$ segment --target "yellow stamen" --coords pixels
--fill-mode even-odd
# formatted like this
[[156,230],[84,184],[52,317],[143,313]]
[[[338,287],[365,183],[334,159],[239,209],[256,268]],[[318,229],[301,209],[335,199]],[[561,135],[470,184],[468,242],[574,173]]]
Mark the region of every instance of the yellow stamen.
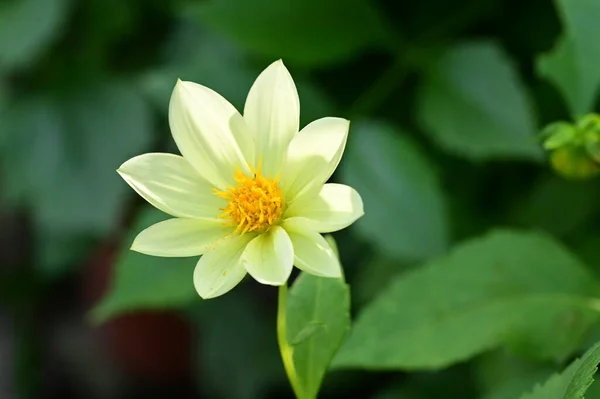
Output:
[[227,220],[227,225],[237,225],[235,231],[240,233],[264,231],[280,219],[283,209],[283,197],[278,185],[279,175],[275,179],[267,178],[261,174],[262,163],[260,159],[257,168],[250,168],[254,176],[248,177],[238,170],[233,174],[237,185],[226,190],[214,190],[215,195],[228,200],[228,205],[220,210],[224,211],[218,217]]

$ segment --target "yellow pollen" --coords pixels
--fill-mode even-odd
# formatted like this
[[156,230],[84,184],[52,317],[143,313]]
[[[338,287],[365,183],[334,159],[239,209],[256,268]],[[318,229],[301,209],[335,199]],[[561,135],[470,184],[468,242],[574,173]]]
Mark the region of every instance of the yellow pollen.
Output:
[[253,176],[249,177],[245,175],[239,170],[235,172],[234,177],[237,185],[226,190],[213,190],[216,195],[229,201],[226,207],[221,209],[220,218],[227,220],[227,224],[237,226],[234,232],[244,233],[265,231],[272,225],[279,220],[283,209],[283,198],[278,183],[278,177],[272,179],[262,176],[260,172],[261,164],[260,161],[257,169],[252,168]]

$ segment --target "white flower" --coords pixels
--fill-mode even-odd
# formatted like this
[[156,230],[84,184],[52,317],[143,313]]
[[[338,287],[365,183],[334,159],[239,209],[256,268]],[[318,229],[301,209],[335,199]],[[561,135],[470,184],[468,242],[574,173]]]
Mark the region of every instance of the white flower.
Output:
[[260,74],[250,91],[245,104],[243,116],[225,99],[209,88],[190,82],[178,81],[171,97],[169,119],[173,137],[182,155],[159,153],[145,154],[129,159],[117,171],[132,188],[152,205],[175,217],[149,227],[137,236],[130,248],[144,254],[168,257],[185,257],[202,255],[194,271],[194,284],[201,298],[211,298],[224,294],[238,284],[248,272],[259,283],[274,285],[285,284],[294,265],[306,272],[325,277],[341,277],[341,266],[331,247],[321,234],[345,228],[363,215],[363,205],[359,194],[353,188],[339,184],[325,184],[338,165],[346,143],[349,121],[340,118],[328,117],[314,121],[299,131],[299,100],[294,81],[280,59],[273,63]]

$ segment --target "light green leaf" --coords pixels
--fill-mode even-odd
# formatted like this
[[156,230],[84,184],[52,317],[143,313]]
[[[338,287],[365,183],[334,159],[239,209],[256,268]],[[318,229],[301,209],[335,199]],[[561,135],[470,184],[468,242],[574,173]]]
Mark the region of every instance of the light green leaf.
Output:
[[199,258],[167,258],[148,256],[133,251],[129,249],[134,237],[145,228],[160,221],[168,219],[169,216],[147,205],[139,216],[139,220],[135,223],[123,244],[114,263],[111,289],[94,308],[91,313],[92,319],[96,322],[100,322],[129,311],[143,309],[172,308],[182,306],[196,299],[200,300],[193,286],[193,270]]
[[449,254],[432,261],[419,269],[400,276],[360,313],[349,336],[333,363],[339,367],[358,367],[372,369],[438,369],[469,358],[484,351],[501,346],[507,346],[512,350],[534,358],[563,360],[577,348],[585,334],[600,316],[600,305],[596,297],[600,292],[600,286],[593,275],[568,250],[543,233],[498,230],[458,246]]
[[306,325],[298,332],[294,338],[290,339],[290,345],[295,346],[303,342],[315,334],[318,330],[322,328],[326,328],[326,324],[321,321],[315,320],[310,322]]
[[288,316],[288,343],[297,342],[293,347],[293,358],[303,396],[301,399],[309,399],[316,398],[322,381],[333,357],[350,327],[350,299],[349,288],[343,280],[337,279],[318,277],[303,272],[294,283],[289,295],[287,307]]
[[314,0],[292,1],[264,0],[216,0],[195,4],[189,13],[197,18],[206,26],[226,36],[250,52],[270,58],[309,65],[320,65],[341,61],[369,46],[377,45],[388,39],[387,25],[370,1],[362,0],[346,0],[342,5],[336,2]]
[[594,379],[593,377],[597,370],[597,367],[600,362],[600,342],[591,348],[580,358],[571,363],[561,374],[557,374],[551,377],[542,385],[537,387],[531,392],[520,397],[520,399],[584,399],[584,395],[589,386],[593,383]]
[[60,34],[67,17],[70,4],[70,0],[12,0],[0,4],[0,69],[14,67],[20,67],[33,60]]
[[395,130],[390,126],[382,123],[361,121],[352,123],[345,155],[340,168],[343,182],[352,186],[361,194],[365,208],[365,215],[353,226],[362,237],[384,253],[394,258],[404,260],[421,260],[443,252],[447,246],[448,234],[444,197],[432,164],[405,132]]
[[429,72],[419,94],[418,101],[418,116],[424,130],[442,147],[448,151],[475,160],[482,160],[504,158],[541,159],[542,152],[534,138],[536,131],[536,123],[527,92],[508,56],[495,43],[482,41],[460,44],[447,51]]
[[537,58],[537,70],[539,74],[552,82],[560,91],[565,98],[573,116],[580,115],[592,111],[600,83],[600,46],[597,39],[600,35],[600,3],[595,0],[556,0],[555,2],[562,20],[564,33],[552,51]]

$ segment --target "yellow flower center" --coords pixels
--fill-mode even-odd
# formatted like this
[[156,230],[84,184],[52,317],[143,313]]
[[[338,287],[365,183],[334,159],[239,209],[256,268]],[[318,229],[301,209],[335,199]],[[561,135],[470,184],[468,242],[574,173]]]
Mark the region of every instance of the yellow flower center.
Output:
[[226,190],[214,190],[215,194],[229,201],[225,208],[221,208],[222,212],[219,217],[227,220],[229,225],[237,226],[234,232],[239,232],[243,234],[247,232],[264,231],[280,219],[283,208],[283,199],[281,191],[278,185],[278,178],[272,179],[262,176],[260,172],[260,162],[258,168],[252,170],[254,176],[250,177],[245,175],[240,171],[235,172],[234,177],[237,185]]

